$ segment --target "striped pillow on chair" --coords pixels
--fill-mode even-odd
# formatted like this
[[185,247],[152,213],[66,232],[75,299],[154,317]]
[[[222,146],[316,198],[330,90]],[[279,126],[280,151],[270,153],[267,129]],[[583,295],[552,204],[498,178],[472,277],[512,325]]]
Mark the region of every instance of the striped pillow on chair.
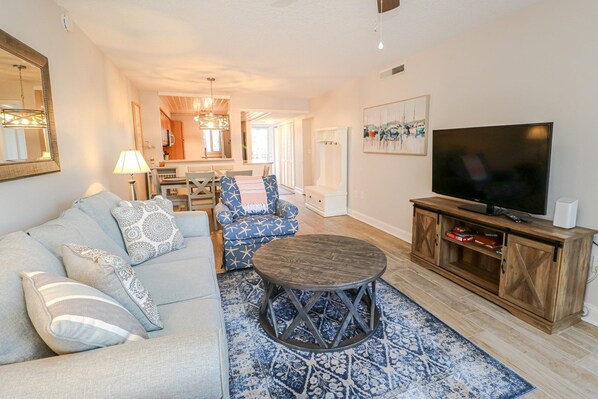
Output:
[[28,314],[37,332],[46,344],[57,354],[63,354],[77,352],[124,343],[148,338],[146,331],[136,318],[114,299],[96,289],[67,278],[42,272],[22,273],[22,280]]

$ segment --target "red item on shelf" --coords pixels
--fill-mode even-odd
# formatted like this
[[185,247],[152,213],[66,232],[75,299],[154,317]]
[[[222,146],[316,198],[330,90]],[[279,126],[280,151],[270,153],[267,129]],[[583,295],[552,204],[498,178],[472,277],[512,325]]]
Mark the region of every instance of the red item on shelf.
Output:
[[472,236],[461,236],[456,234],[452,231],[448,231],[444,234],[448,237],[455,240],[462,242],[470,242],[474,240],[474,237]]
[[467,228],[468,227],[457,226],[453,228],[453,231],[459,233],[471,233],[471,229]]

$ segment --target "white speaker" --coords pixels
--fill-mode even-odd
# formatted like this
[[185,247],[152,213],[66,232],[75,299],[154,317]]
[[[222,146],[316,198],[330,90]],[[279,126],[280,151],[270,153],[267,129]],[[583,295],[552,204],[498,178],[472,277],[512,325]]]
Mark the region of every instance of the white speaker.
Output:
[[577,211],[578,205],[578,200],[572,198],[562,197],[556,201],[555,211],[553,225],[559,227],[568,229],[572,228],[576,226]]

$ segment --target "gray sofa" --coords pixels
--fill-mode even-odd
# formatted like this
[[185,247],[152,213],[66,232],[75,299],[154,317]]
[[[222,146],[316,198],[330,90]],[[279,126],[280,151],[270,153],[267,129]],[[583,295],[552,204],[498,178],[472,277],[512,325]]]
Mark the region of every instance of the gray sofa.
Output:
[[109,210],[121,200],[113,194],[104,191],[93,196],[79,200],[59,218],[28,230],[28,236],[22,232],[15,232],[0,238],[0,379],[0,398],[140,398],[165,397],[228,398],[228,350],[207,214],[203,212],[175,212],[177,224],[185,238],[186,247],[135,266],[134,270],[157,304],[165,329],[148,333],[151,339],[67,355],[55,356],[37,335],[27,316],[19,276],[20,271],[48,271],[65,275],[59,255],[62,243],[72,242],[126,254],[123,240],[115,220]]

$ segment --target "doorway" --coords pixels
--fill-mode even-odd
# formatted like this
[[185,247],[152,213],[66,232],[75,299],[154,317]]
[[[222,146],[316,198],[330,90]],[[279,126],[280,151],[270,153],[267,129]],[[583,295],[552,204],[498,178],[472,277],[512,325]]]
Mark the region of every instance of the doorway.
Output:
[[[263,164],[272,174],[276,175],[278,184],[294,194],[297,181],[302,185],[303,158],[302,147],[302,123],[307,111],[290,111],[254,109],[241,110],[241,123],[243,159],[245,164]],[[300,172],[299,181],[295,173]]]
[[295,174],[294,167],[294,122],[290,121],[278,125],[274,127],[275,153],[275,163],[274,168],[277,178],[279,184],[289,189],[294,190],[295,184],[294,178]]

